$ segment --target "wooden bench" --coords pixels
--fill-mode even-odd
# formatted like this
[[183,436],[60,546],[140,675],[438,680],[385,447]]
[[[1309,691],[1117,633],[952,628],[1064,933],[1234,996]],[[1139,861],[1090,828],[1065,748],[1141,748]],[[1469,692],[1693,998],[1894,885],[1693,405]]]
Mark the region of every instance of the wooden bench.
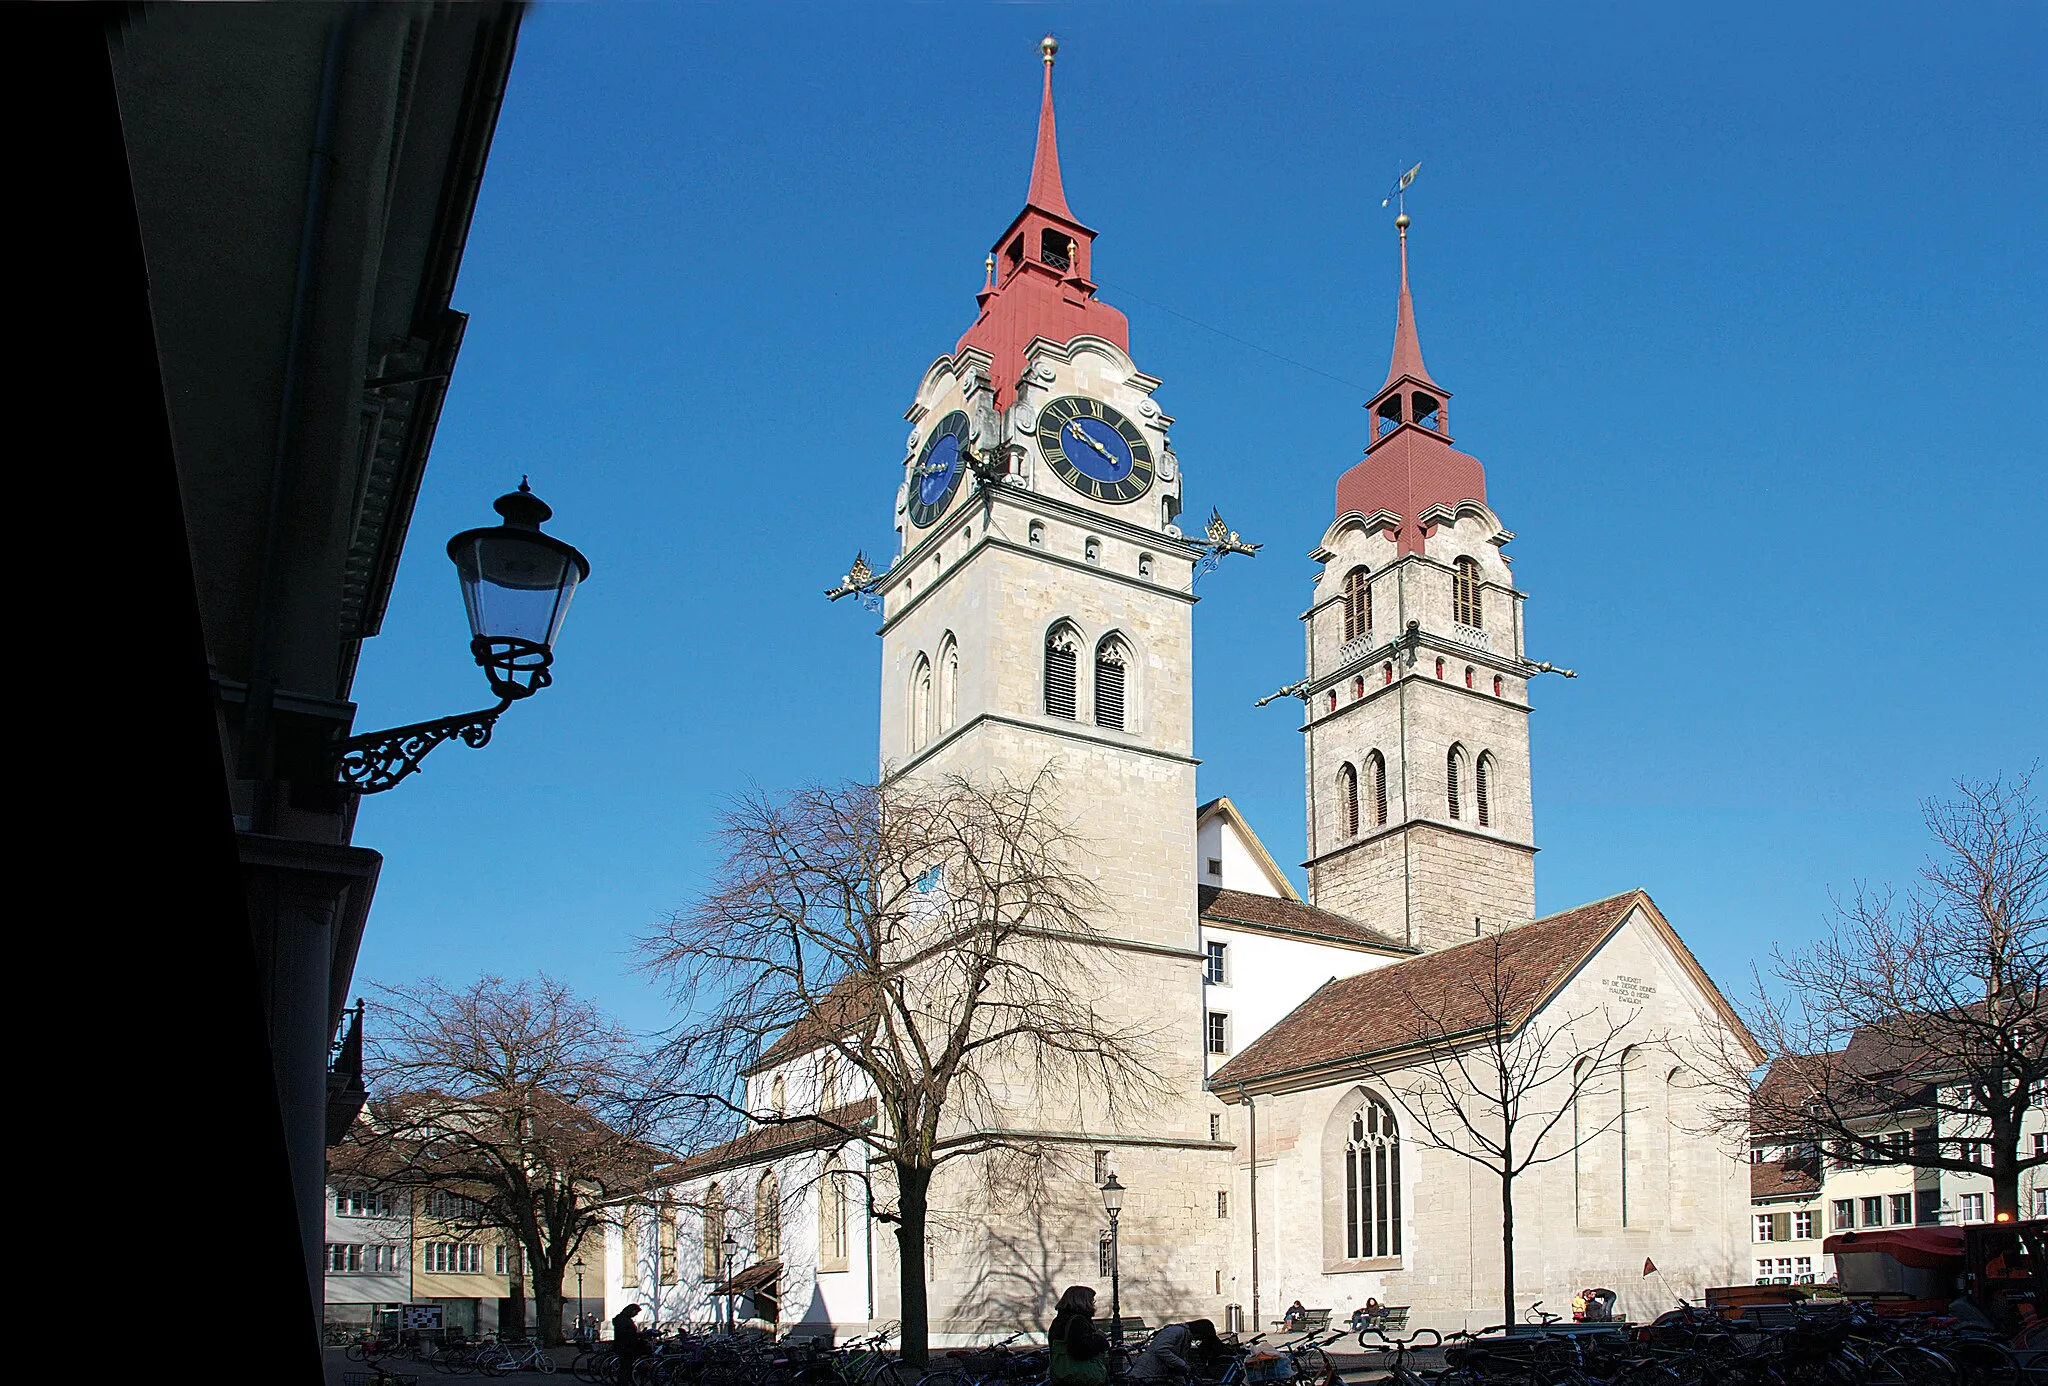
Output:
[[1411,1306],[1385,1306],[1377,1316],[1361,1317],[1355,1314],[1352,1326],[1359,1331],[1374,1331],[1386,1335],[1397,1333],[1406,1328]]
[[1291,1321],[1285,1317],[1272,1323],[1275,1331],[1293,1333],[1313,1333],[1327,1330],[1334,1311],[1328,1308],[1305,1309]]

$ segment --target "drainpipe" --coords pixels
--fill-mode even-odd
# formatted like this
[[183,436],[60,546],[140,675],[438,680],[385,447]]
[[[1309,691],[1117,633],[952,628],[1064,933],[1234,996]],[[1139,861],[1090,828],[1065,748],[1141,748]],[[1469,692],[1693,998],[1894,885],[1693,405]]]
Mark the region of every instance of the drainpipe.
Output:
[[314,268],[329,191],[341,67],[345,48],[359,9],[351,4],[330,24],[323,61],[319,100],[304,203],[278,418],[271,462],[256,617],[254,658],[247,690],[239,752],[239,777],[258,781],[253,813],[255,831],[269,832],[274,806],[266,783],[273,775],[271,734],[277,679],[277,620],[280,542],[306,335],[313,293]]
[[1239,1095],[1246,1105],[1249,1119],[1249,1140],[1250,1152],[1249,1175],[1249,1202],[1250,1224],[1252,1327],[1254,1335],[1259,1332],[1260,1314],[1260,1276],[1257,1183],[1257,1136],[1255,1103],[1241,1086]]

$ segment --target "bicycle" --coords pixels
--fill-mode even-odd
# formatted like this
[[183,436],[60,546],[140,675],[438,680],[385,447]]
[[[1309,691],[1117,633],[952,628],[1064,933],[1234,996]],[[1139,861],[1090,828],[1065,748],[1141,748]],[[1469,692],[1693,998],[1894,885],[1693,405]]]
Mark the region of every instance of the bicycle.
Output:
[[475,1359],[477,1368],[494,1377],[506,1376],[517,1370],[532,1370],[546,1376],[557,1372],[558,1365],[550,1354],[536,1341],[494,1344],[491,1350],[479,1350]]

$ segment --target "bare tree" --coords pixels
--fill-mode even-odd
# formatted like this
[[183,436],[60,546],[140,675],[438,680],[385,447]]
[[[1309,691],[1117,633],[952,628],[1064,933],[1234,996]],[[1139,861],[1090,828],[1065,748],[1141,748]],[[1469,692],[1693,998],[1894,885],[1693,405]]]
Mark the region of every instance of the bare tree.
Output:
[[458,990],[432,980],[380,989],[367,1021],[371,1036],[365,1066],[372,1097],[364,1114],[331,1154],[331,1178],[429,1201],[434,1220],[458,1233],[507,1235],[525,1255],[509,1267],[516,1287],[527,1271],[543,1342],[561,1342],[562,1284],[567,1267],[593,1233],[601,1256],[603,1225],[627,1203],[645,1195],[668,1156],[647,1141],[655,1111],[644,1095],[644,1065],[631,1036],[563,984],[544,977],[511,982],[488,975]]
[[[1516,930],[1500,929],[1458,950],[1459,967],[1426,969],[1427,987],[1405,981],[1390,1031],[1397,1039],[1381,1066],[1368,1059],[1369,1072],[1406,1111],[1408,1132],[1418,1145],[1467,1160],[1496,1177],[1500,1192],[1504,1323],[1515,1323],[1515,1182],[1528,1168],[1567,1157],[1613,1128],[1625,1114],[1621,1107],[1596,1122],[1585,1118],[1580,1100],[1609,1080],[1636,1010],[1617,1016],[1602,1005],[1554,1015],[1540,1009],[1561,973],[1553,953],[1524,958]],[[1413,972],[1413,962],[1395,973]]]
[[[1100,897],[1081,865],[1085,850],[1059,813],[1051,769],[1026,782],[965,779],[813,787],[778,799],[757,794],[734,805],[723,821],[724,864],[713,889],[645,940],[647,964],[668,982],[684,1015],[671,1050],[680,1089],[695,1099],[762,1123],[820,1121],[893,1175],[904,1360],[924,1361],[929,1328],[925,1276],[929,1192],[936,1172],[956,1162],[974,1160],[985,1190],[1029,1199],[1063,1151],[1015,1129],[1018,1091],[1030,1091],[1036,1120],[1066,1106],[1114,1125],[1156,1095],[1154,1047],[1147,1031],[1106,1020],[1093,1001],[1102,971],[1084,966]],[[747,1109],[740,1073],[772,1044],[769,1055],[828,1051],[864,1080],[874,1102],[874,1120]]]
[[[1847,1165],[1893,1165],[1990,1175],[1997,1209],[2017,1214],[2022,1174],[2048,1161],[2021,1148],[2022,1121],[2048,1090],[2048,1012],[2043,1009],[2044,968],[2048,963],[2048,833],[2029,771],[2016,777],[1958,782],[1956,798],[1924,803],[1923,818],[1937,848],[1914,887],[1903,893],[1859,887],[1837,904],[1824,937],[1805,949],[1773,949],[1767,980],[1759,976],[1752,1027],[1772,1058],[1768,1079],[1754,1089],[1731,1083],[1730,1123],[1746,1119],[1754,1130],[1821,1147]],[[1928,1124],[1898,1130],[1900,1119]]]

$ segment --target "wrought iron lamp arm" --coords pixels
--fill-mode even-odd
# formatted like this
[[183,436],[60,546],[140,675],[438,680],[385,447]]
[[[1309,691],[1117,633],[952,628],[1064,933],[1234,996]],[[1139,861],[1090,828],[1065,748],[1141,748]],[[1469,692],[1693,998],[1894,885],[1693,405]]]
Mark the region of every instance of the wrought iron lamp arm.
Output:
[[475,749],[488,744],[496,721],[513,700],[504,697],[494,707],[354,736],[335,744],[339,782],[365,794],[388,791],[416,771],[427,754],[444,742],[454,738]]

